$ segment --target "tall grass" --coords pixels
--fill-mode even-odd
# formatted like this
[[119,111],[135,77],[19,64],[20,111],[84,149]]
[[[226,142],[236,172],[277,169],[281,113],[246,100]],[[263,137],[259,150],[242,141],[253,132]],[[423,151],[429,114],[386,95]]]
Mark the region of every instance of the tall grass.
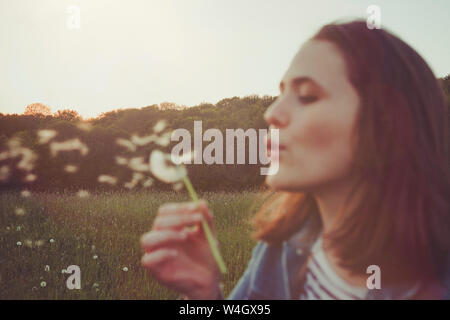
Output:
[[[37,193],[25,198],[14,192],[0,194],[0,299],[174,299],[178,297],[178,293],[169,290],[152,279],[140,265],[141,251],[139,241],[142,234],[151,229],[152,223],[158,208],[164,202],[189,201],[187,193],[138,191],[140,192],[96,192],[85,198],[80,198],[73,194],[65,193]],[[260,192],[246,191],[237,193],[223,192],[208,192],[198,195],[206,200],[214,214],[214,227],[228,271],[224,277],[225,295],[230,292],[246,268],[255,241],[250,236],[251,226],[248,222],[250,215],[257,210],[262,200]],[[65,286],[68,275],[60,272],[70,265],[78,265],[81,270],[81,290],[70,290]],[[15,214],[15,208],[23,208],[26,214],[19,216]],[[36,246],[37,240],[43,240],[42,246]],[[27,246],[32,240],[32,247]]]

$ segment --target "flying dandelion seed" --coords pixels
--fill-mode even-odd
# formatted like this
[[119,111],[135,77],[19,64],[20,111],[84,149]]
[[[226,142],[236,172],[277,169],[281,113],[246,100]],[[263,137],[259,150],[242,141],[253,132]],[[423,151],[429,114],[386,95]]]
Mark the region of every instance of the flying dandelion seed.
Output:
[[167,124],[168,123],[164,120],[159,120],[155,125],[153,128],[153,131],[157,133],[159,133],[165,129]]
[[76,125],[78,129],[85,131],[90,131],[92,128],[92,124],[87,122],[80,122]]
[[178,182],[176,183],[172,186],[175,192],[176,191],[180,191],[183,187],[184,184],[182,182]]
[[54,239],[50,239],[49,242],[51,243],[55,243],[55,240]]
[[131,138],[131,142],[136,145],[139,146],[143,146],[156,141],[157,137],[156,135],[152,135],[141,137],[137,135],[133,135]]
[[74,165],[66,165],[64,169],[65,171],[69,173],[73,173],[77,171],[78,169],[78,167]]
[[20,247],[21,245],[22,247],[22,242],[20,241],[19,241],[15,244]]
[[143,187],[147,188],[152,186],[154,181],[152,180],[154,179],[148,178],[142,183]]
[[131,158],[128,164],[129,168],[135,171],[147,172],[148,170],[148,163],[147,165],[144,161],[144,157],[133,157],[135,158]]
[[21,192],[21,196],[24,197],[30,197],[31,195],[30,191],[29,191],[25,189],[26,190],[22,190]]
[[156,141],[155,141],[158,145],[162,146],[166,147],[165,146],[169,145],[171,136],[171,132],[167,132],[165,133],[156,139]]
[[44,281],[43,280],[40,284],[40,286],[44,288],[45,286],[46,288],[47,283]]
[[176,166],[172,163],[170,155],[166,154],[159,150],[155,150],[151,152],[150,161],[150,170],[155,177],[164,182],[169,183],[174,183],[179,181],[183,179],[187,174],[185,167],[180,165]]
[[56,156],[59,152],[63,151],[67,151],[78,150],[84,156],[88,153],[89,149],[86,145],[81,142],[79,138],[75,138],[62,142],[53,142],[50,144],[50,148],[52,156]]
[[9,166],[5,165],[1,167],[0,168],[0,181],[7,181],[10,175],[10,171]]
[[44,240],[39,240],[35,241],[35,246],[38,247],[42,247],[40,246],[44,245]]
[[19,148],[18,151],[19,155],[23,155],[19,163],[18,161],[17,168],[21,169],[25,171],[31,171],[34,167],[34,163],[38,157],[37,156],[31,149],[25,148]]
[[57,135],[57,131],[53,130],[45,129],[44,130],[40,130],[36,133],[38,133],[39,140],[38,142],[39,144],[43,144],[47,143],[53,138]]
[[119,165],[127,165],[128,163],[128,159],[120,156],[116,156],[115,159],[116,159],[116,163]]
[[36,180],[37,178],[38,177],[34,174],[28,174],[24,179],[25,182],[32,182]]
[[96,256],[95,254],[93,257],[94,260],[97,260],[98,258],[97,254]]
[[124,272],[128,272],[128,268],[127,267],[123,267],[122,269]]
[[27,239],[24,241],[24,245],[29,248],[33,248],[33,242],[34,241]]
[[80,198],[85,198],[89,196],[89,192],[85,190],[80,190],[77,192],[77,196]]
[[98,178],[98,182],[101,183],[107,183],[113,185],[117,183],[117,178],[112,176],[106,175],[100,175]]
[[130,151],[133,152],[137,151],[136,150],[136,146],[132,141],[122,138],[118,138],[116,141],[117,144],[124,147]]
[[25,215],[25,210],[22,208],[16,208],[15,210],[15,214],[18,216],[22,216]]
[[45,265],[44,270],[46,272],[50,272],[50,266],[49,265]]
[[8,159],[10,156],[10,152],[8,151],[3,151],[5,152],[1,152],[0,155],[0,161]]

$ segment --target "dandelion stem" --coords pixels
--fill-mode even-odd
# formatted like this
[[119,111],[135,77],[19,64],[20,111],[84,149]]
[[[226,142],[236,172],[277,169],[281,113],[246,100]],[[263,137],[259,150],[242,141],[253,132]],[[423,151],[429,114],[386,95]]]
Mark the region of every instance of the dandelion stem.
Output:
[[[227,270],[225,264],[217,246],[217,244],[214,238],[207,222],[203,218],[202,222],[202,226],[204,230],[205,234],[211,250],[216,262],[217,263],[222,274],[225,274]],[[198,201],[198,196],[190,181],[190,180],[186,174],[183,178],[183,181],[193,201],[196,202]]]

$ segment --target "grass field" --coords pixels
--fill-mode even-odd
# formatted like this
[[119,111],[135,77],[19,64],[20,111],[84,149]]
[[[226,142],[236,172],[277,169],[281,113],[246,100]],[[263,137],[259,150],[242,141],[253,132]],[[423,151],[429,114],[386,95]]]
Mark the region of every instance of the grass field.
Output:
[[[133,193],[127,192],[93,193],[85,198],[66,193],[37,193],[25,198],[16,192],[0,193],[0,299],[176,299],[178,294],[163,287],[153,280],[140,265],[141,251],[139,240],[141,235],[150,229],[158,207],[165,202],[188,201],[187,193],[141,191]],[[261,193],[249,191],[235,193],[215,192],[200,194],[208,203],[215,216],[214,226],[228,271],[224,278],[226,296],[230,292],[246,268],[255,241],[250,237],[251,229],[248,219],[258,208],[262,200]],[[65,286],[68,275],[60,272],[70,265],[78,265],[81,270],[81,290],[70,290]]]

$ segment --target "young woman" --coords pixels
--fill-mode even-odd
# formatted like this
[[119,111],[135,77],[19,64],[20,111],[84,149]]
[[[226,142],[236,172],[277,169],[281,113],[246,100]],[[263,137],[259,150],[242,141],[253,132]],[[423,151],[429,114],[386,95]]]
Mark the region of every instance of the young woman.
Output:
[[[386,30],[368,29],[363,21],[327,25],[301,47],[280,82],[280,95],[265,113],[265,119],[271,128],[279,129],[279,169],[277,174],[267,177],[266,182],[276,193],[255,217],[257,243],[247,269],[228,298],[233,299],[437,299],[448,298],[450,285],[450,190],[448,124],[448,110],[440,84],[427,64],[410,46]],[[145,252],[141,262],[160,282],[192,299],[221,299],[220,275],[201,229],[187,231],[186,227],[206,219],[212,227],[212,215],[204,200],[199,203],[167,204],[160,207],[152,231],[144,235],[141,242]]]

